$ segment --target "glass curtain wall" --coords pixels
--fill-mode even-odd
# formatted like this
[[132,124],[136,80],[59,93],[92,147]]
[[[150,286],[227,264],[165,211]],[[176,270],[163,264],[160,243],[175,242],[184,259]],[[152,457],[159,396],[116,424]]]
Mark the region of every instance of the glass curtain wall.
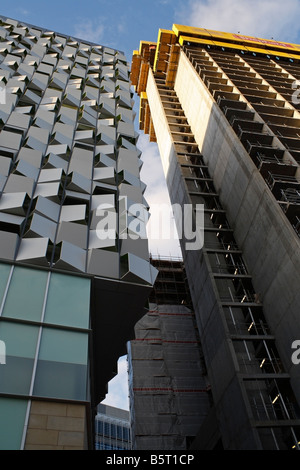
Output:
[[90,312],[90,279],[85,277],[5,264],[0,264],[0,340],[4,342],[6,355],[4,364],[0,364],[0,449],[20,449],[28,402],[36,397],[80,401],[86,401],[88,388],[88,355]]

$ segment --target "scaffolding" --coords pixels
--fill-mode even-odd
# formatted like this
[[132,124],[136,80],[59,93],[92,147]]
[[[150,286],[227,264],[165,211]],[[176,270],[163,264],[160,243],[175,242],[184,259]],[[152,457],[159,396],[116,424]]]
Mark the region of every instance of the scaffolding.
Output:
[[129,351],[129,387],[132,423],[133,445],[134,450],[145,450],[149,449],[172,450],[188,449],[196,435],[210,407],[210,391],[197,328],[183,263],[180,259],[156,257],[151,259],[152,264],[157,268],[159,273],[149,300],[149,311],[135,326],[135,340],[131,341]]

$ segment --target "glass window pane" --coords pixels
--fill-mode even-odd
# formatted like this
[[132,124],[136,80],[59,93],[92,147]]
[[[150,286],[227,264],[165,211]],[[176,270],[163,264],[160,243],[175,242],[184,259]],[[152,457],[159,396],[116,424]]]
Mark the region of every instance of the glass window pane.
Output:
[[7,283],[7,282],[11,268],[11,266],[7,264],[0,264],[0,306],[1,304],[5,290]]
[[6,398],[0,397],[0,450],[20,450],[21,442],[24,428],[26,412],[27,408],[27,400],[22,400]]
[[87,382],[88,340],[88,334],[53,329],[44,329],[42,336],[39,358],[37,368],[33,395],[39,396],[81,400],[86,400],[87,396]]
[[14,393],[20,395],[29,393],[32,375],[33,366],[38,336],[39,328],[37,327],[0,321],[0,335],[1,341],[4,341],[6,348],[6,364],[0,366],[0,392],[5,393]]
[[85,328],[89,328],[90,291],[90,279],[58,273],[52,273],[49,286],[48,296],[45,314],[45,322],[54,324]]
[[16,266],[14,270],[10,284],[6,301],[4,307],[3,316],[14,318],[36,321],[40,321],[42,312],[46,287],[48,272]]
[[48,360],[58,362],[63,362],[87,365],[88,343],[88,334],[78,332],[48,328],[44,328],[43,330],[39,354],[39,359],[44,360]]

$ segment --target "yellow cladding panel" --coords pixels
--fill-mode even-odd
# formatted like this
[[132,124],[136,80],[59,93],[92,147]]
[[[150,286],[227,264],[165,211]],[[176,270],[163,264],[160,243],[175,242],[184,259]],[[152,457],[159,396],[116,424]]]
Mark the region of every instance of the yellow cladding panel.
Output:
[[171,45],[176,42],[176,36],[172,30],[159,29],[156,52],[155,56],[154,65],[153,67],[154,71],[162,69],[162,70],[166,70],[166,63],[167,55],[170,49]]
[[209,39],[227,39],[232,40],[232,34],[230,33],[217,31],[213,30],[209,30],[204,28],[191,27],[180,25],[173,24],[173,30],[175,34],[179,37],[182,35],[192,36],[197,37],[206,37]]
[[208,39],[204,39],[188,36],[180,36],[179,40],[179,44],[182,45],[183,45],[187,42],[191,42],[199,44],[204,44],[202,45],[209,44],[213,44],[213,41],[212,41]]
[[247,46],[247,48],[246,48],[249,52],[256,53],[264,54],[272,56],[284,57],[294,59],[300,59],[300,55],[296,55],[288,52],[279,51],[275,50],[269,50],[264,48],[260,48],[262,49]]
[[211,39],[204,39],[192,37],[189,37],[181,36],[179,40],[179,44],[183,45],[187,42],[198,44],[208,45],[222,47],[227,48],[236,49],[240,51],[242,50],[246,50],[248,49],[244,46],[232,43],[228,43],[210,40]]
[[147,121],[147,94],[144,92],[142,92],[140,98],[139,118],[139,124],[140,130],[145,130],[145,124]]
[[242,41],[245,45],[249,45],[253,44],[257,46],[257,45],[265,47],[272,47],[286,50],[286,52],[290,51],[293,52],[300,51],[300,45],[285,42],[281,41],[277,41],[270,39],[265,39],[261,38],[242,35],[236,34],[231,34],[232,40],[238,41]]
[[178,42],[182,45],[187,42],[198,44],[209,45],[221,47],[228,48],[236,49],[240,51],[243,50],[247,50],[247,48],[241,45],[236,44],[232,43],[228,43],[210,40],[211,39],[204,39],[192,37],[189,37],[181,36]]
[[191,27],[182,25],[174,24],[173,25],[173,31],[176,35],[178,38],[181,34],[186,35],[198,35],[196,36],[205,35],[210,36],[209,32],[206,29],[202,28]]
[[221,47],[235,49],[242,51],[240,50],[248,50],[243,45],[231,43],[228,43],[216,41],[212,41],[216,46]]
[[143,55],[143,50],[146,48],[150,48],[148,47],[152,45],[156,45],[156,43],[154,42],[144,41],[140,41],[140,45],[139,52],[140,55]]
[[300,60],[300,55],[293,54],[289,52],[285,52],[278,50],[271,50],[264,47],[259,48],[257,47],[253,47],[232,43],[228,43],[198,38],[193,37],[181,36],[179,40],[180,45],[184,45],[187,42],[197,44],[209,45],[214,46],[222,47],[232,49],[236,49],[238,53],[238,51],[243,51],[263,54],[281,57],[285,57],[293,59],[297,59]]
[[139,94],[144,91],[146,90],[147,81],[148,77],[149,67],[149,63],[142,63],[141,65],[138,83],[137,86],[137,91],[136,89],[137,94]]
[[137,86],[139,78],[141,63],[142,58],[141,57],[139,54],[134,54],[132,58],[132,61],[130,78],[133,86]]
[[280,49],[284,49],[287,53],[289,51],[293,52],[300,51],[300,45],[270,39],[266,39],[255,37],[237,34],[223,32],[201,28],[192,27],[174,24],[173,29],[174,33],[179,37],[179,39],[183,36],[190,36],[201,38],[206,38],[212,40],[225,39],[228,41],[236,42],[240,42],[245,46],[253,44],[254,46],[272,47]]

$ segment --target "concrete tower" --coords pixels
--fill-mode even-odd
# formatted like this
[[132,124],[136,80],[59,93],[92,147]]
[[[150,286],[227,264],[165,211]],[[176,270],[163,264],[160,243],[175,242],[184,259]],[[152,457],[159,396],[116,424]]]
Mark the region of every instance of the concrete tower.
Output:
[[[172,204],[192,205],[195,223],[197,227],[197,210],[204,209],[204,245],[196,249],[189,249],[185,237],[180,240],[210,386],[213,402],[191,448],[200,449],[299,449],[300,433],[300,366],[296,348],[300,338],[300,321],[299,317],[300,255],[299,225],[300,217],[300,114],[299,109],[300,45],[177,25],[171,30],[159,30],[157,43],[141,42],[139,51],[133,53],[131,79],[140,97],[140,128],[158,144]],[[177,220],[178,228],[183,220]]]

